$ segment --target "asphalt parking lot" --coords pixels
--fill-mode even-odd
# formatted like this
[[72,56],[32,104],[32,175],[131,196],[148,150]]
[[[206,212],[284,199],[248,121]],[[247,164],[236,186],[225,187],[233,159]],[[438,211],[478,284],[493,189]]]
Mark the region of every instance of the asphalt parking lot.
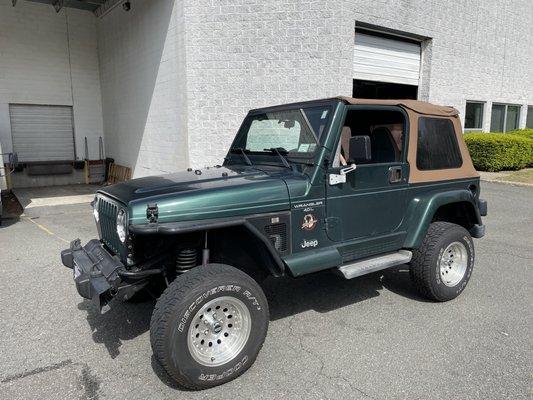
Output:
[[106,314],[100,315],[78,296],[72,282],[71,272],[60,264],[59,253],[71,239],[78,237],[85,241],[95,237],[96,231],[88,203],[29,207],[21,219],[6,221],[0,231],[0,399],[198,399],[203,398],[234,399],[339,399],[531,399],[533,394],[533,188],[484,183],[482,196],[488,200],[487,236],[475,242],[477,255],[473,276],[465,292],[456,300],[443,304],[427,302],[414,292],[405,266],[347,281],[331,273],[323,273],[298,279],[269,280],[264,284],[271,310],[271,323],[265,344],[254,366],[240,378],[223,386],[200,392],[184,391],[172,384],[153,358],[149,342],[149,323],[154,302],[118,303]]

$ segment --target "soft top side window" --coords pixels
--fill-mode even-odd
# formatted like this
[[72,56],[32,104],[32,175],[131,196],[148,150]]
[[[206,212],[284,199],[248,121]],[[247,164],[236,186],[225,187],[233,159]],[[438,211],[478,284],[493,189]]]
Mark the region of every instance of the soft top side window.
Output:
[[434,170],[458,168],[462,166],[462,159],[458,144],[455,130],[452,121],[446,118],[420,117],[418,121],[417,165],[418,170]]
[[370,138],[371,152],[371,160],[366,163],[361,162],[360,164],[372,164],[393,163],[400,162],[403,157],[403,151],[405,136],[405,127],[406,125],[405,116],[399,111],[391,109],[353,109],[348,111],[343,126],[334,162],[335,166],[344,166],[348,164],[350,160],[349,149],[349,142],[351,137],[356,136],[367,136]]

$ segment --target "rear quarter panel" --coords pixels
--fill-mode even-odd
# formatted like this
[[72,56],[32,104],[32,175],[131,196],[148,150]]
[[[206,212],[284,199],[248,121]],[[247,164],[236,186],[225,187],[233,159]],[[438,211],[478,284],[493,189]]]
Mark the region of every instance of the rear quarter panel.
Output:
[[404,244],[404,248],[411,248],[418,247],[425,235],[435,213],[442,205],[459,202],[468,202],[472,204],[476,212],[477,223],[481,223],[481,218],[476,204],[480,189],[479,182],[479,178],[464,179],[435,182],[427,182],[416,184],[410,184],[409,189],[409,203],[404,222],[404,229],[408,232]]

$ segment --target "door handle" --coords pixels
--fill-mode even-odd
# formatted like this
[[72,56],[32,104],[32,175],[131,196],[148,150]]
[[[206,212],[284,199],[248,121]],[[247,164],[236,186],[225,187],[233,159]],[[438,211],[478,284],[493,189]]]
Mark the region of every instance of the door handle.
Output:
[[402,181],[402,167],[400,166],[394,166],[389,168],[389,183],[398,183]]

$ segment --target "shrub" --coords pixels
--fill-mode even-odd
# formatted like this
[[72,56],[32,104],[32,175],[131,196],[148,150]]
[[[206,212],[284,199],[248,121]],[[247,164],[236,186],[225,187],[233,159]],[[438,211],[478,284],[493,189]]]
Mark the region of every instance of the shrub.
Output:
[[511,134],[520,136],[525,137],[529,139],[533,140],[533,129],[520,129],[512,131],[511,131],[506,134]]
[[512,170],[521,169],[529,165],[533,164],[533,136],[529,133],[525,134],[497,133],[466,133],[464,137],[474,164],[475,168],[479,170],[494,172],[504,170]]

